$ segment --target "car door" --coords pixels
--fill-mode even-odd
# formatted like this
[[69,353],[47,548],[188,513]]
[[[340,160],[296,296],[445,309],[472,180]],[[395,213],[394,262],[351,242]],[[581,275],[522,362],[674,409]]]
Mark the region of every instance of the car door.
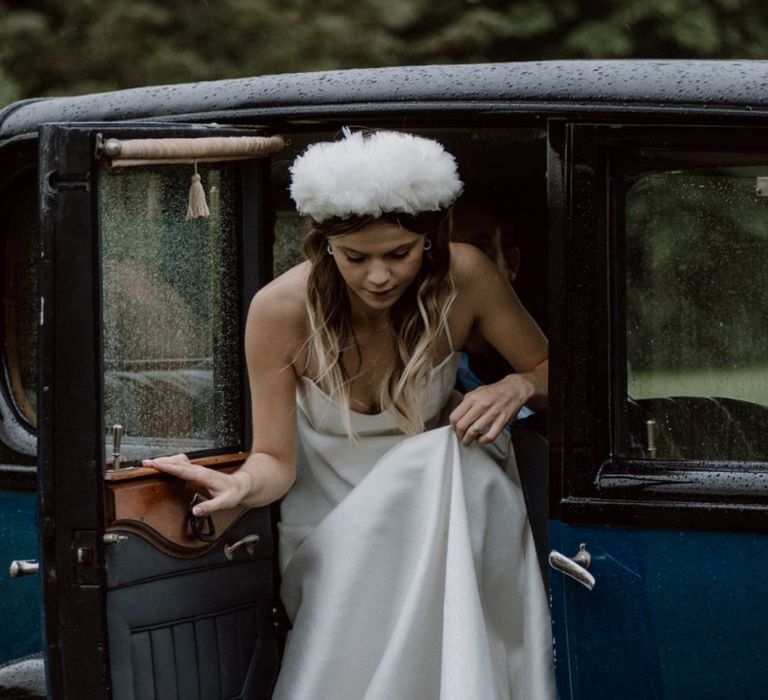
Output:
[[[40,276],[39,429],[40,528],[49,693],[60,698],[269,697],[278,659],[273,524],[270,508],[227,510],[204,522],[190,517],[190,503],[199,496],[183,483],[142,468],[141,458],[183,452],[213,468],[234,469],[246,458],[251,422],[241,345],[248,301],[271,269],[267,196],[269,147],[258,157],[234,144],[259,132],[211,126],[147,124],[50,124],[40,128],[41,272]],[[190,199],[204,197],[210,215],[186,220]]]
[[[567,304],[553,304],[552,486],[551,563],[550,575],[558,689],[562,699],[763,697],[768,684],[766,574],[768,486],[768,296],[765,271],[768,267],[768,133],[760,127],[599,124],[555,124],[550,133],[550,192],[555,209],[553,243],[554,299],[568,299]],[[566,569],[583,583],[562,574]]]

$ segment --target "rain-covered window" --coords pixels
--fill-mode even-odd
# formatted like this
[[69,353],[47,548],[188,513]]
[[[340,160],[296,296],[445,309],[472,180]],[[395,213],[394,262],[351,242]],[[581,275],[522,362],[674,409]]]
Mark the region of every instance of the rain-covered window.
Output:
[[122,454],[125,459],[137,459],[153,455],[239,446],[241,429],[241,354],[239,350],[239,269],[234,218],[235,178],[231,165],[201,166],[200,171],[211,212],[211,217],[185,221],[191,170],[188,166],[102,169],[99,180],[100,192],[103,298],[104,411],[108,456],[111,452],[111,430],[116,423],[123,426]]
[[[763,176],[768,176],[768,166],[751,165],[724,167],[713,164],[703,167],[646,172],[631,178],[625,193],[625,276],[627,383],[622,449],[626,456],[673,460],[768,460],[768,216],[768,199],[758,191]],[[719,162],[731,163],[744,161],[720,157]]]
[[[18,413],[29,426],[36,426],[37,394],[37,351],[39,312],[37,300],[37,261],[39,240],[36,203],[37,185],[33,172],[14,185],[14,196],[9,198],[3,213],[4,242],[3,313],[4,346],[6,379]],[[6,437],[11,427],[6,425]]]
[[304,228],[304,217],[292,211],[282,211],[277,213],[275,224],[275,234],[273,250],[273,276],[276,277],[304,260],[301,250],[301,241]]

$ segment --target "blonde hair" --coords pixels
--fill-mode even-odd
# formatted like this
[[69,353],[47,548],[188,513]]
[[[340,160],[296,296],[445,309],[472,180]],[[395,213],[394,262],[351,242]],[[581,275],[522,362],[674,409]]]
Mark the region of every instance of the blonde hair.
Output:
[[[391,321],[396,350],[394,362],[379,388],[379,403],[381,410],[389,410],[404,433],[411,435],[424,430],[421,400],[421,390],[435,363],[437,344],[442,333],[448,333],[447,319],[455,294],[450,272],[450,210],[413,215],[386,214],[375,220],[394,223],[414,233],[429,235],[432,245],[424,254],[422,265],[415,278],[391,310]],[[355,347],[359,358],[360,349],[353,330],[350,304],[346,286],[331,255],[326,250],[328,238],[357,231],[373,220],[372,216],[341,220],[336,219],[320,224],[309,220],[302,250],[311,264],[306,300],[310,327],[307,366],[314,360],[317,367],[315,380],[319,387],[340,405],[350,439],[354,437],[350,416],[350,386],[352,379],[343,359],[344,351]]]

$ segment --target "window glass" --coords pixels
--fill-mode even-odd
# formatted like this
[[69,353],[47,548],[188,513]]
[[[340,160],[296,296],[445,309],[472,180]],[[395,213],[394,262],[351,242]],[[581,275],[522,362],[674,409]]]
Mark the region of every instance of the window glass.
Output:
[[760,177],[768,176],[768,166],[703,167],[642,173],[631,179],[625,194],[625,218],[627,394],[623,451],[628,456],[662,459],[768,460],[768,312],[768,199],[757,192]]
[[3,305],[4,309],[4,342],[7,376],[15,406],[23,419],[32,426],[36,426],[37,388],[36,368],[39,313],[37,306],[37,269],[38,233],[35,177],[31,176],[14,186],[14,196],[9,198],[8,208],[5,213],[5,264]]
[[185,221],[191,166],[158,166],[150,168],[104,168],[100,173],[100,194],[103,296],[105,423],[108,456],[112,451],[112,427],[118,423],[125,429],[121,453],[126,460],[171,452],[185,452],[241,446],[241,373],[238,247],[234,220],[235,178],[231,165],[199,167],[211,211],[210,218]]
[[281,211],[277,213],[275,224],[275,240],[273,250],[273,276],[276,277],[292,267],[300,263],[304,259],[301,250],[301,244],[306,218],[292,211]]

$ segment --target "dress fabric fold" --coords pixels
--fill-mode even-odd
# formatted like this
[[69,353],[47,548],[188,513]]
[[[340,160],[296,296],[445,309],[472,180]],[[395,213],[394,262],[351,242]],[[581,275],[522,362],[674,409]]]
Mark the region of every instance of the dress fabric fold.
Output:
[[426,432],[405,438],[388,412],[374,415],[351,413],[357,441],[349,441],[337,406],[314,384],[305,378],[299,388],[297,481],[281,505],[280,539],[281,595],[292,625],[273,698],[280,700],[332,699],[337,700],[549,700],[554,697],[550,624],[545,593],[507,432],[490,446],[463,446],[446,422],[459,355],[454,353],[434,369],[424,389],[424,415],[430,416]]

